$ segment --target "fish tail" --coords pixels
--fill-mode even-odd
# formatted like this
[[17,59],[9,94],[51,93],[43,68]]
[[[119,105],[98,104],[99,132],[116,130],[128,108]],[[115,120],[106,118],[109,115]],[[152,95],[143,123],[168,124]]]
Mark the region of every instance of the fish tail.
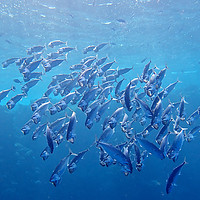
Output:
[[178,79],[180,78],[177,78],[177,83],[181,83],[183,82]]
[[14,87],[16,86],[12,86],[11,89],[13,91],[15,91],[16,88]]
[[75,51],[78,51],[77,46],[77,44],[74,48]]
[[47,50],[47,46],[48,46],[45,42],[44,47],[44,49]]
[[172,102],[171,103],[170,99],[168,99],[169,103],[172,107],[173,109],[174,107],[174,106]]
[[71,148],[69,148],[69,155],[77,156],[77,154],[72,152]]
[[190,164],[186,161],[186,157],[184,157],[184,164]]
[[64,60],[67,62],[68,56],[69,53],[66,53],[65,56]]
[[110,59],[108,55],[108,53],[106,56],[108,60]]
[[133,64],[132,69],[134,72],[134,66]]

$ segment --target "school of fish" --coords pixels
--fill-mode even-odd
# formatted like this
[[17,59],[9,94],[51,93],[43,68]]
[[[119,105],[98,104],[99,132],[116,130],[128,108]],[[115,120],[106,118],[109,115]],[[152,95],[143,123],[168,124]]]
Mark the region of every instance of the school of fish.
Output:
[[[195,121],[200,117],[200,106],[191,115],[186,118],[185,107],[186,102],[183,96],[179,102],[173,103],[169,101],[168,105],[164,107],[166,99],[180,81],[177,80],[165,87],[161,87],[169,67],[165,66],[160,69],[156,67],[151,67],[151,60],[146,64],[141,75],[137,75],[128,82],[124,75],[128,73],[133,77],[134,71],[133,67],[125,68],[115,67],[116,60],[109,61],[107,56],[99,58],[98,55],[85,57],[77,64],[71,65],[69,69],[72,73],[60,74],[54,74],[45,92],[41,97],[31,104],[31,109],[33,113],[28,122],[20,129],[25,136],[33,130],[33,125],[37,125],[32,134],[32,139],[36,141],[42,134],[46,139],[46,146],[39,156],[44,160],[48,159],[50,155],[54,153],[56,148],[63,142],[67,142],[75,145],[76,141],[76,127],[80,123],[76,114],[69,105],[75,105],[85,113],[85,125],[90,132],[95,123],[101,121],[102,127],[100,138],[94,135],[94,143],[89,147],[78,153],[73,153],[69,148],[69,154],[60,161],[50,177],[50,181],[55,187],[59,184],[67,169],[70,174],[74,172],[87,152],[94,147],[99,149],[99,163],[103,166],[108,166],[118,164],[125,175],[132,174],[134,166],[139,173],[143,168],[145,159],[151,155],[156,157],[162,160],[167,158],[176,163],[183,145],[185,141],[190,142],[200,130],[200,126],[195,125]],[[6,103],[8,110],[13,109],[19,101],[28,96],[28,92],[32,87],[36,87],[42,76],[46,76],[48,72],[65,63],[68,58],[67,55],[72,51],[77,51],[77,48],[68,46],[67,43],[60,40],[55,40],[46,45],[33,46],[27,49],[27,56],[20,58],[15,57],[7,60],[1,64],[4,69],[15,62],[23,79],[24,80],[14,79],[15,84],[21,85],[21,93],[14,96]],[[171,173],[167,181],[166,188],[166,194],[170,193],[180,172],[187,161],[183,160]],[[100,43],[102,44],[86,46],[81,53],[86,54],[92,52],[96,54],[106,46],[111,45],[108,43]],[[116,145],[112,145],[112,137],[115,133],[116,127],[120,128],[123,135],[126,141]],[[15,91],[15,85],[11,88],[0,92],[0,101],[8,96],[11,91]],[[50,122],[50,117],[45,118],[46,115],[52,116],[65,110],[63,117]],[[108,111],[114,102],[117,102],[117,107],[113,113]],[[135,123],[140,124],[144,131],[138,132],[134,127]],[[153,141],[147,138],[153,131],[157,132]],[[51,103],[54,96],[58,96],[59,100],[55,103]],[[54,52],[48,53],[48,49],[58,49]],[[66,109],[71,115],[66,114]]]

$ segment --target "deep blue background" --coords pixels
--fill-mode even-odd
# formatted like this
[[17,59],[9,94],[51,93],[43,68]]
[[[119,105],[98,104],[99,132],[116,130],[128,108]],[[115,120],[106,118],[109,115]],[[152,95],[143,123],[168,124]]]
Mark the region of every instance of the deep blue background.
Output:
[[[167,0],[153,1],[129,1],[131,0],[95,1],[94,6],[90,5],[93,1],[70,0],[44,1],[0,1],[0,62],[12,57],[25,56],[25,50],[34,45],[44,44],[56,39],[67,41],[70,46],[77,46],[78,52],[71,53],[67,64],[53,70],[45,76],[39,84],[30,91],[28,98],[24,99],[12,110],[8,111],[4,104],[14,93],[10,93],[8,98],[1,102],[0,113],[0,199],[12,200],[16,199],[29,200],[40,199],[44,200],[67,199],[153,199],[198,199],[200,158],[199,153],[200,149],[199,145],[200,137],[196,136],[195,140],[190,143],[185,143],[179,159],[175,164],[168,159],[161,161],[151,156],[146,161],[143,170],[139,173],[134,169],[133,174],[127,177],[120,171],[120,166],[100,167],[98,160],[98,149],[92,148],[81,162],[74,174],[64,174],[62,183],[56,188],[49,183],[49,177],[58,163],[68,152],[68,145],[65,141],[45,163],[39,156],[46,144],[45,138],[41,138],[37,141],[32,141],[31,134],[23,136],[20,130],[24,123],[29,120],[31,116],[30,103],[42,95],[53,74],[69,72],[68,66],[78,63],[84,56],[80,51],[86,46],[103,42],[113,43],[99,53],[99,57],[108,55],[111,61],[115,57],[118,63],[114,66],[127,67],[134,66],[134,71],[125,77],[130,80],[140,74],[144,65],[141,61],[145,58],[153,60],[151,64],[163,68],[166,63],[169,68],[163,87],[179,78],[181,82],[169,97],[172,102],[179,101],[182,95],[187,100],[186,111],[189,116],[199,105],[200,100],[199,79],[200,72],[199,63],[200,25],[199,21],[200,13],[200,2],[195,0],[187,1],[180,0],[176,1]],[[73,151],[77,152],[86,148],[94,142],[95,136],[101,134],[100,123],[95,125],[89,132],[84,126],[85,115],[78,109],[72,107],[77,113],[79,122],[77,128],[77,142],[71,146]],[[170,195],[166,196],[165,191],[166,180],[173,168],[183,161],[185,156],[189,164],[184,167],[181,175],[177,181],[177,185]],[[14,78],[21,78],[16,65],[10,65],[6,70],[0,69],[0,91],[12,87]],[[124,140],[122,133],[117,126],[114,143],[118,143]],[[115,19],[124,19],[126,23],[120,23]],[[135,125],[134,129],[139,132],[141,128]],[[117,107],[113,103],[110,113]],[[64,112],[51,120],[64,116]],[[15,94],[20,92],[19,85]]]

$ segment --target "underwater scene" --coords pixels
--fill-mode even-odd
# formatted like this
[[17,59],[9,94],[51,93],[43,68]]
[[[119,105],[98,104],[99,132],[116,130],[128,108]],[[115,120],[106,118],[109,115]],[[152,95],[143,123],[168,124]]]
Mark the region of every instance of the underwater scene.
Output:
[[196,0],[70,0],[0,0],[0,7],[0,128],[0,200],[50,200],[67,199],[71,200],[84,199],[91,200],[114,199],[118,200],[141,199],[172,200],[199,199],[200,137],[200,89],[199,85],[200,75],[200,1]]

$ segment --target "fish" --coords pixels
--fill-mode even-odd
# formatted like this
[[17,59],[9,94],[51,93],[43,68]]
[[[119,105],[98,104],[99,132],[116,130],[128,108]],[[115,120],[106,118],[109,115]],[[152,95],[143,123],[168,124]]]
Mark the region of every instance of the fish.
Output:
[[40,64],[43,60],[44,59],[39,59],[41,60],[34,61],[30,63],[30,64],[26,66],[22,72],[22,73],[24,77],[24,78],[28,78],[28,77],[30,74],[32,72],[38,68]]
[[46,73],[47,72],[48,72],[53,68],[59,65],[63,62],[67,60],[63,59],[50,59],[52,60],[48,60],[47,63],[44,64],[43,67]]
[[96,97],[96,93],[98,89],[98,87],[94,87],[96,88],[92,88],[88,91],[86,91],[81,99],[78,104],[78,107],[81,108],[82,111],[84,112],[87,108],[88,105],[91,100],[93,100],[94,97]]
[[70,141],[73,145],[74,141],[74,140],[76,136],[75,131],[75,127],[77,123],[76,114],[77,113],[73,112],[70,118],[67,130],[66,138],[69,143]]
[[54,91],[55,87],[56,86],[51,86],[53,87],[48,88],[44,94],[43,93],[43,97],[49,97],[52,92]]
[[184,97],[182,97],[181,100],[178,110],[178,115],[180,118],[180,120],[184,121],[182,120],[186,120],[185,119],[186,114],[184,109],[184,105],[186,101],[185,102]]
[[200,107],[198,107],[197,110],[196,110],[187,118],[186,122],[188,125],[192,125],[196,119],[198,119],[200,115]]
[[151,59],[145,66],[143,70],[143,72],[140,78],[140,81],[143,82],[147,82],[148,80],[148,71],[151,63]]
[[77,47],[61,47],[63,48],[59,48],[58,51],[60,54],[63,53],[67,53],[73,50],[77,50]]
[[67,47],[67,42],[64,42],[60,40],[56,40],[49,42],[48,46],[52,48],[56,47],[54,46],[59,46],[65,44]]
[[112,93],[113,87],[114,86],[108,86],[104,88],[103,88],[101,92],[98,97],[98,99],[108,98],[108,95]]
[[22,86],[21,91],[26,94],[27,94],[30,89],[31,88],[37,84],[41,79],[34,79],[28,82]]
[[166,157],[164,156],[162,151],[156,146],[152,143],[147,140],[139,138],[137,138],[138,141],[142,146],[146,150],[153,155],[154,155],[162,160]]
[[34,46],[27,49],[27,54],[30,55],[34,53],[41,52],[45,47],[46,46],[39,45],[38,46]]
[[94,85],[95,81],[96,78],[98,73],[96,72],[98,71],[96,71],[92,73],[89,77],[87,81],[87,84],[90,89],[93,85]]
[[18,94],[10,99],[6,104],[7,108],[10,110],[14,108],[17,102],[18,102],[25,96],[24,92],[23,94]]
[[13,79],[14,82],[17,83],[21,84],[23,82],[18,79]]
[[122,80],[118,82],[115,88],[115,96],[118,97],[120,96],[120,88],[124,80],[123,78]]
[[47,54],[47,60],[52,59],[56,59],[64,55],[62,54],[57,51],[58,52],[54,52]]
[[16,88],[13,86],[11,88],[6,90],[2,90],[0,93],[0,102],[6,97],[7,97],[10,92],[11,91],[15,91]]
[[166,132],[169,132],[169,126],[170,122],[167,124],[163,125],[163,126],[158,133],[155,139],[158,144],[160,145],[164,136],[168,133]]
[[113,129],[117,124],[117,123],[122,117],[124,112],[124,108],[123,107],[119,107],[121,108],[116,109],[111,116],[108,122],[109,126]]
[[50,100],[49,99],[48,97],[43,97],[39,99],[38,99],[33,103],[31,105],[31,110],[34,111],[41,105],[46,102]]
[[47,141],[50,151],[51,155],[53,153],[54,149],[54,144],[52,136],[52,132],[48,125],[47,124],[46,131],[46,135]]
[[141,171],[144,164],[143,165],[144,160],[147,156],[148,155],[147,151],[144,151],[141,153],[139,148],[137,144],[134,142],[133,143],[134,148],[135,152],[135,156],[136,166],[137,171],[141,172],[139,171]]
[[167,154],[168,146],[169,142],[168,144],[168,138],[171,133],[172,132],[168,132],[162,139],[160,143],[160,149],[163,153],[163,154],[166,158]]
[[130,96],[130,91],[131,81],[127,86],[125,90],[124,96],[125,100],[125,104],[128,111],[130,112],[132,109],[133,108]]
[[71,102],[74,96],[75,92],[73,92],[68,94],[58,102],[57,107],[57,111],[59,112],[65,110],[68,105],[70,102],[70,100]]
[[128,173],[132,173],[132,164],[129,158],[118,149],[110,144],[105,143],[101,142],[97,142],[97,146],[98,146],[105,150],[108,154],[109,155],[114,159],[122,166],[123,166]]
[[178,159],[179,153],[180,152],[183,145],[184,139],[185,139],[184,137],[184,133],[185,129],[180,129],[182,130],[178,133],[174,139],[172,144],[168,150],[167,153],[168,158],[173,160],[174,162]]
[[169,104],[165,110],[163,111],[161,119],[162,119],[162,124],[165,125],[169,123],[171,121],[172,109],[174,107],[173,104],[169,103]]
[[67,117],[67,115],[63,117],[57,119],[51,123],[48,124],[49,127],[52,132],[52,136],[58,135],[57,134],[58,132],[65,122],[65,121]]
[[159,100],[154,110],[151,122],[151,125],[156,129],[158,129],[162,121],[161,116],[162,118],[162,104],[161,100]]
[[51,108],[50,106],[49,111],[50,115],[53,115],[57,113],[59,108],[58,109],[58,104],[61,102],[59,102],[55,103]]
[[142,108],[144,112],[146,117],[148,118],[152,118],[153,116],[153,114],[151,110],[147,104],[145,102],[138,98],[137,94],[135,94],[135,99],[138,101]]
[[127,68],[117,69],[117,77],[119,77],[119,76],[129,72],[129,71],[133,70],[133,67],[129,68]]
[[30,119],[29,121],[25,123],[23,127],[21,128],[21,132],[25,135],[27,135],[30,131],[32,127],[34,124],[33,120]]
[[50,104],[50,101],[49,101],[47,102],[46,102],[40,105],[34,112],[31,118],[35,124],[37,124],[41,121],[41,117],[46,114],[44,113],[47,111]]
[[180,82],[178,79],[176,82],[172,83],[165,88],[164,91],[163,97],[166,98],[170,92],[174,89],[178,82],[179,84]]
[[64,124],[59,130],[56,135],[56,138],[54,140],[56,143],[58,145],[63,142],[64,138],[67,133],[67,129],[68,129],[69,122],[68,122]]
[[190,130],[186,136],[185,135],[186,141],[190,142],[194,137],[195,134],[199,132],[200,132],[200,126],[196,126],[191,130]]
[[96,47],[92,50],[96,53],[105,46],[109,44],[107,43],[102,43],[96,46],[94,46]]
[[133,112],[132,119],[133,121],[137,121],[139,118],[141,114],[142,110],[140,107],[136,107],[135,111]]
[[73,154],[74,156],[74,158],[70,160],[67,166],[67,168],[69,172],[70,173],[74,173],[75,169],[76,171],[77,165],[80,161],[82,158],[83,160],[84,155],[90,150],[88,149],[87,149],[83,151],[78,153],[79,154]]
[[180,125],[179,127],[180,121],[180,117],[177,115],[175,120],[174,121],[173,130],[175,131],[179,131],[180,129]]
[[24,58],[18,58],[15,62],[16,65],[19,66],[26,60],[26,57],[22,57]]
[[107,57],[102,57],[102,58],[97,60],[95,64],[98,66],[102,65],[107,59],[109,57],[105,56]]
[[72,153],[70,152],[67,156],[62,159],[61,160],[57,166],[56,167],[51,176],[49,181],[56,187],[59,183],[60,185],[61,179],[63,175],[67,169],[69,160]]
[[95,59],[96,61],[96,57],[89,59],[83,63],[83,66],[90,67],[91,65],[94,61]]
[[111,81],[115,80],[116,82],[117,75],[116,74],[106,75],[106,72],[109,72],[107,71],[106,70],[105,75],[102,80],[103,83],[109,81]]
[[41,79],[41,77],[43,74],[43,72],[31,72],[33,73],[29,73],[26,77],[23,78],[24,82],[26,82],[32,79]]
[[139,62],[144,63],[147,59],[147,57],[146,57]]
[[131,86],[136,86],[138,84],[139,78],[135,78],[131,80]]
[[167,181],[166,188],[166,193],[168,194],[170,193],[172,189],[175,184],[175,182],[182,169],[182,168],[186,163],[185,159],[184,162],[179,165],[175,168],[174,168]]
[[32,140],[36,140],[41,133],[44,132],[45,132],[46,128],[46,127],[48,123],[44,123],[44,124],[39,125],[35,130],[33,133],[32,138]]
[[111,127],[107,127],[107,128],[103,130],[103,132],[99,138],[97,142],[97,143],[100,142],[104,142],[104,143],[108,142],[110,138],[111,138],[115,131],[114,130],[114,129],[109,128]]
[[91,110],[97,106],[102,104],[103,102],[104,104],[105,98],[101,98],[103,99],[98,99],[92,102],[87,108],[84,112],[87,114],[91,112]]
[[105,78],[110,75],[113,75],[114,73],[115,79],[118,78],[117,73],[116,74],[117,70],[115,69],[108,69],[105,73],[105,77],[103,78]]
[[88,114],[87,112],[87,117],[85,122],[85,126],[89,129],[91,129],[93,125],[93,122],[95,118],[99,108],[99,104],[97,104]]
[[80,63],[82,64],[86,62],[87,60],[92,59],[97,57],[95,56],[89,56],[84,58],[83,58]]
[[5,69],[6,68],[11,64],[15,63],[19,58],[11,58],[3,62],[2,63],[2,68]]
[[88,52],[93,51],[93,50],[95,47],[95,45],[91,45],[86,47],[83,49],[83,54],[87,54]]
[[100,78],[112,65],[116,62],[115,60],[113,61],[108,63],[102,66],[99,70],[99,74]]
[[50,154],[50,149],[48,145],[41,153],[40,156],[45,162],[46,158],[47,160]]
[[79,70],[85,68],[84,64],[74,64],[76,65],[71,65],[69,69],[72,70]]
[[123,19],[115,19],[119,22],[121,23],[125,23],[127,22]]

